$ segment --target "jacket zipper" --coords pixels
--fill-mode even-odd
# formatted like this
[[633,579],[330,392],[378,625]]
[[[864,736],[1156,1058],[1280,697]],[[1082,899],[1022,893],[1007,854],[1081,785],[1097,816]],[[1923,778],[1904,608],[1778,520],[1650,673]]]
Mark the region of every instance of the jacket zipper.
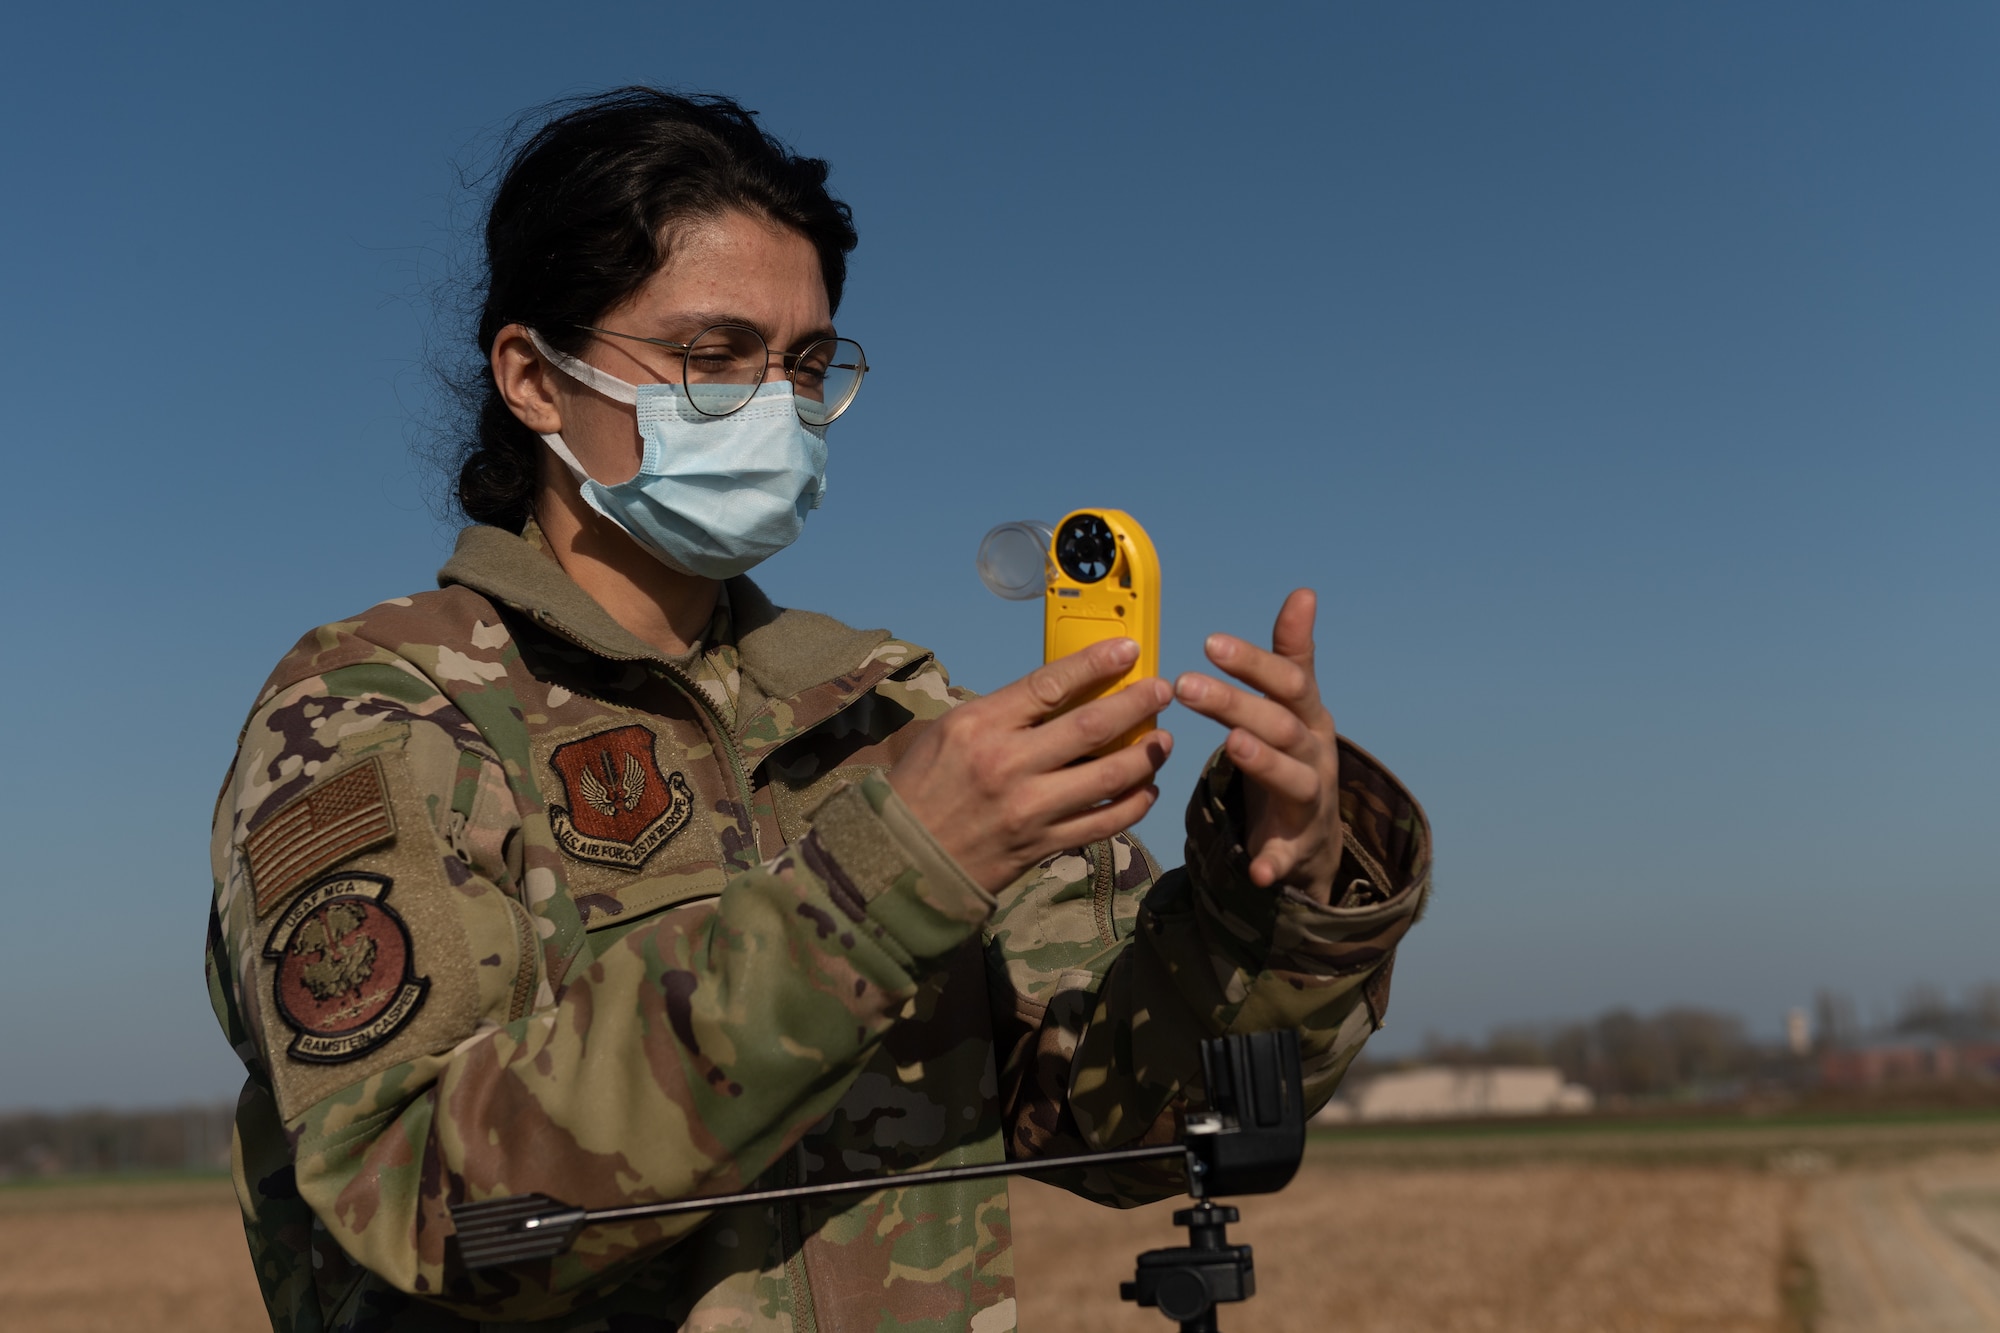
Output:
[[1087,853],[1092,863],[1092,892],[1093,912],[1100,945],[1109,946],[1116,944],[1114,910],[1115,852],[1108,839],[1089,846]]
[[[749,828],[753,852],[761,861],[762,853],[749,775],[744,772],[742,754],[717,708],[687,674],[664,660],[612,656],[582,641],[553,620],[535,616],[536,622],[588,652],[612,661],[650,661],[659,673],[672,679],[707,718],[723,752]],[[805,1255],[802,1206],[794,1202],[773,1205],[778,1217],[787,1287],[792,1300],[794,1333],[817,1333],[817,1317]],[[801,1144],[784,1158],[783,1175],[786,1187],[802,1182]]]
[[[792,1301],[793,1333],[817,1333],[817,1315],[805,1259],[803,1219],[803,1204],[793,1201],[774,1205],[778,1217],[787,1288]],[[784,1187],[794,1187],[803,1181],[802,1146],[796,1146],[785,1156],[782,1177]]]
[[744,773],[741,753],[719,711],[692,678],[670,664],[661,661],[657,668],[661,674],[672,678],[682,691],[706,716],[725,757],[727,766],[742,805],[744,818],[750,834],[753,853],[761,860],[761,845],[759,840],[752,793],[748,776]]
[[761,861],[762,853],[749,777],[743,770],[742,756],[731,731],[714,705],[687,674],[662,658],[623,656],[609,653],[586,642],[553,619],[531,611],[530,618],[537,624],[594,656],[613,661],[646,662],[662,674],[672,678],[682,691],[706,716],[727,760],[727,765],[748,822],[753,852]]
[[[817,1333],[817,1316],[805,1254],[803,1206],[795,1201],[776,1204],[787,1289],[791,1298],[794,1333]],[[661,672],[673,678],[689,698],[708,716],[734,779],[752,841],[753,852],[760,861],[762,855],[752,791],[739,750],[718,709],[689,677],[668,663],[660,663]],[[802,1145],[795,1145],[783,1160],[782,1179],[786,1188],[803,1183]]]

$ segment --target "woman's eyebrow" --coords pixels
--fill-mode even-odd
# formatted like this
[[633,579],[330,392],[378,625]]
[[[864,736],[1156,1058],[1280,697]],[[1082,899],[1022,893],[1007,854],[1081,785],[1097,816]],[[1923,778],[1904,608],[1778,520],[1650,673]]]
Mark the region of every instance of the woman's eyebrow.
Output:
[[670,331],[681,331],[691,336],[715,325],[737,325],[752,328],[764,337],[765,331],[758,322],[737,313],[721,310],[674,311],[661,318],[658,327]]
[[[674,311],[660,321],[659,327],[670,332],[679,332],[691,337],[710,327],[727,324],[748,327],[758,332],[768,343],[772,341],[768,329],[759,322],[743,315],[723,310]],[[787,350],[801,350],[815,341],[834,338],[838,335],[830,325],[799,335]]]

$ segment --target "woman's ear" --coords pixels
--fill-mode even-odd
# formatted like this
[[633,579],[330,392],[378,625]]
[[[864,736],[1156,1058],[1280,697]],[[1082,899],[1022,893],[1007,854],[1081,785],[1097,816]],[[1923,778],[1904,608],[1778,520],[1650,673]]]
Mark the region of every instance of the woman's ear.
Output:
[[530,430],[538,434],[559,434],[563,427],[556,383],[557,373],[536,351],[523,324],[510,324],[499,331],[493,342],[490,358],[491,371],[499,393],[515,416]]

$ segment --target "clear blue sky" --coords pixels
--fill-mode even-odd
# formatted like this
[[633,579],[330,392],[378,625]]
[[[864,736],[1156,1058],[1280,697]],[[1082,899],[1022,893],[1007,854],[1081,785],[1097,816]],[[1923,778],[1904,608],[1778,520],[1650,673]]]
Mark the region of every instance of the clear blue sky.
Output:
[[[302,630],[429,582],[451,542],[414,449],[438,406],[425,355],[462,335],[433,299],[478,210],[459,184],[515,114],[545,99],[640,80],[735,94],[801,149],[829,157],[863,235],[840,320],[880,369],[834,434],[829,497],[801,544],[761,571],[775,597],[935,647],[963,684],[992,689],[1036,661],[1036,613],[983,592],[971,556],[993,522],[1107,503],[1140,516],[1163,554],[1167,669],[1195,666],[1206,631],[1262,632],[1289,586],[1322,590],[1321,677],[1343,729],[1394,765],[1429,807],[1439,844],[1435,908],[1406,946],[1383,1050],[1508,1022],[1686,1002],[1740,1011],[1762,1031],[1825,985],[1881,1010],[1919,981],[1955,988],[2000,973],[1995,427],[2000,421],[2000,10],[1984,3],[1647,5],[1591,3],[1133,6],[632,5],[40,6],[10,16],[0,60],[0,362],[7,370],[0,812],[0,1108],[225,1097],[238,1080],[200,986],[209,809],[256,685]],[[1183,713],[1168,810],[1143,831],[1172,863],[1182,798],[1218,730]]]

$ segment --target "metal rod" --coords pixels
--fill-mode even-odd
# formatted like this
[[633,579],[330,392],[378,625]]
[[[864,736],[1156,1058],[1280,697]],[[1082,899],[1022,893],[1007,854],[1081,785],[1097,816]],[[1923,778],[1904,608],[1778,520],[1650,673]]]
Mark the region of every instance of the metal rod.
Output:
[[1181,1156],[1187,1151],[1182,1144],[1170,1144],[1059,1157],[985,1164],[881,1176],[862,1180],[834,1182],[584,1211],[584,1226],[691,1212],[704,1212],[728,1207],[843,1194],[876,1192],[886,1189],[1018,1174],[1030,1174],[1074,1166],[1089,1167]]

